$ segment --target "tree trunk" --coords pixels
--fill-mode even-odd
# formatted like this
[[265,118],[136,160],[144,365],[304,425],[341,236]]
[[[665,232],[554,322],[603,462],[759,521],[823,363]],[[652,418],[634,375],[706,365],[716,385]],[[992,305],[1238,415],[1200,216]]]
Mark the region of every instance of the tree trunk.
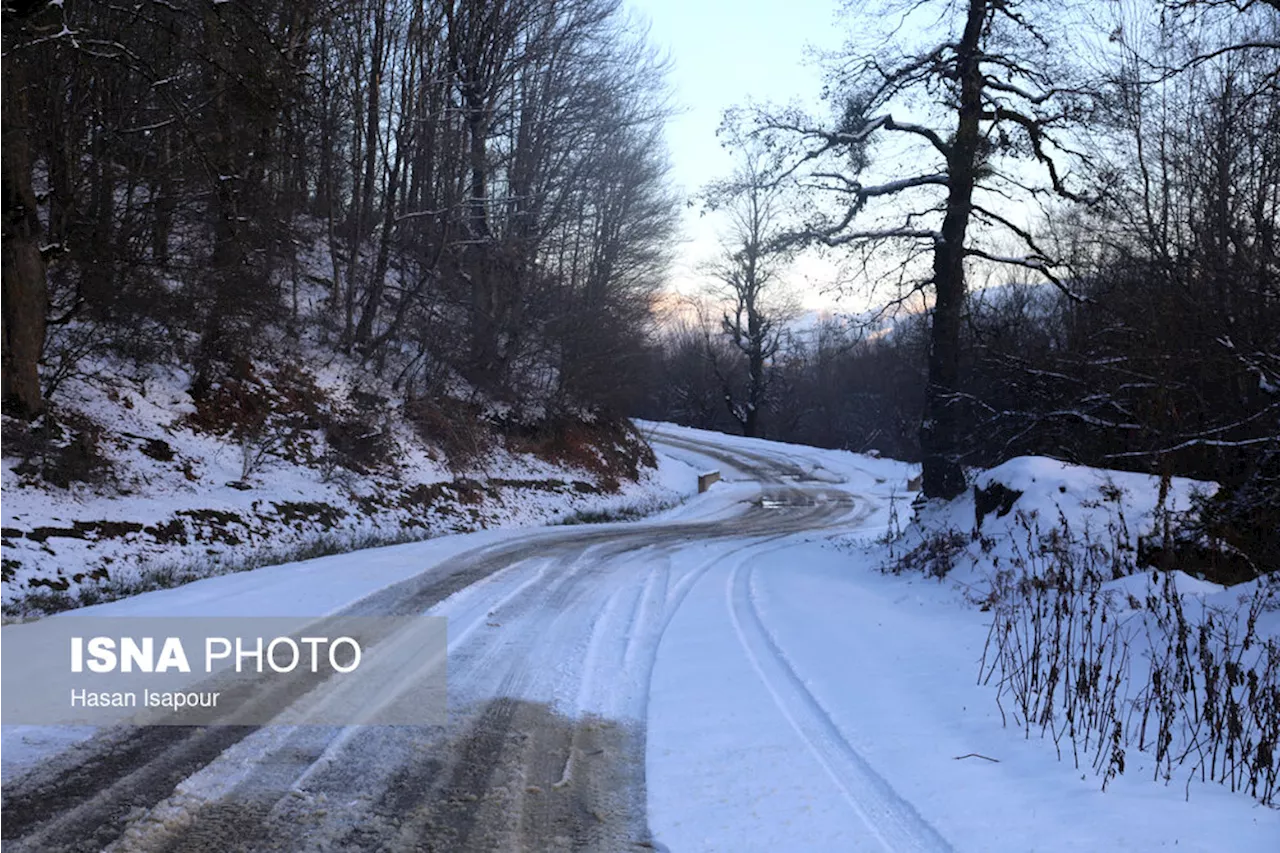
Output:
[[959,386],[960,333],[961,315],[966,292],[965,271],[965,237],[971,212],[979,138],[983,79],[979,67],[981,40],[988,5],[986,0],[970,0],[966,26],[957,51],[957,68],[960,79],[960,95],[957,130],[948,155],[948,200],[940,238],[934,252],[934,282],[936,298],[932,319],[928,365],[929,373],[920,439],[923,456],[922,489],[927,498],[952,499],[965,490],[965,480],[959,460],[959,423],[953,397]]
[[496,261],[492,256],[494,250],[487,240],[491,234],[488,217],[487,106],[481,95],[469,89],[464,97],[468,110],[470,186],[470,237],[472,244],[469,248],[471,282],[471,367],[480,384],[496,382],[499,360],[498,343]]
[[373,275],[369,282],[354,336],[355,343],[361,347],[363,353],[367,356],[370,351],[367,346],[372,336],[373,328],[382,299],[389,267],[390,251],[395,225],[396,204],[399,191],[401,169],[400,152],[404,148],[398,143],[394,164],[390,167],[386,193],[383,202],[381,233],[377,258]]
[[2,169],[3,215],[2,260],[0,266],[3,294],[3,351],[0,357],[0,381],[5,414],[31,419],[41,414],[45,408],[37,367],[44,347],[48,296],[45,265],[38,244],[40,226],[36,211],[36,201],[32,187],[32,163],[28,136],[29,110],[24,75],[19,61],[6,61],[4,65],[5,91]]
[[[765,352],[766,344],[761,313],[756,304],[756,295],[754,285],[750,294],[751,300],[748,306],[748,339],[749,343],[748,362],[748,384],[747,404],[743,429],[744,436],[757,437],[759,427],[759,410],[764,401],[765,383]],[[753,256],[751,266],[751,274],[753,281],[755,261]]]
[[[374,24],[374,37],[370,62],[370,77],[368,83],[367,119],[365,133],[364,193],[361,203],[359,224],[366,229],[372,221],[373,202],[378,151],[378,132],[382,118],[381,103],[382,83],[385,61],[384,52],[385,48],[386,2],[379,4]],[[353,240],[362,239],[365,235],[361,232],[353,235]]]

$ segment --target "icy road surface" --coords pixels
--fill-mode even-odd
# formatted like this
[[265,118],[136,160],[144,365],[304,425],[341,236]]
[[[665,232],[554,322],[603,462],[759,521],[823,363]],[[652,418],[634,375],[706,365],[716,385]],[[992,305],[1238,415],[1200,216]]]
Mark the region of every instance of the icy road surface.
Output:
[[[719,468],[726,480],[685,506],[646,522],[484,533],[333,557],[219,578],[91,609],[100,615],[431,614],[449,618],[449,722],[441,727],[165,727],[95,731],[5,727],[4,849],[47,851],[557,851],[838,851],[1267,849],[1280,835],[1276,814],[1218,790],[1197,791],[1194,810],[1178,792],[1140,779],[1106,794],[1053,757],[1052,748],[1000,728],[989,692],[972,684],[985,627],[937,584],[882,577],[825,541],[835,534],[875,536],[885,528],[892,494],[901,498],[909,469],[898,462],[654,426],[658,451],[701,469]],[[968,752],[999,756],[1001,763],[957,759]]]

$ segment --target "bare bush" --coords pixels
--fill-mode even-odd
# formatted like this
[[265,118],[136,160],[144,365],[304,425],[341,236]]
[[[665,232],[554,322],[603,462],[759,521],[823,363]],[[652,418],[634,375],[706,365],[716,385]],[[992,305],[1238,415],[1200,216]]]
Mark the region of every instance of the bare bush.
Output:
[[1276,607],[1275,587],[1264,581],[1232,611],[1185,603],[1173,573],[1151,573],[1142,598],[1106,587],[1115,570],[1108,562],[1120,549],[1100,547],[1087,535],[1076,537],[1064,522],[1048,541],[1023,517],[1028,546],[1009,568],[996,576],[991,600],[993,617],[980,668],[980,682],[994,684],[1003,720],[1053,740],[1060,758],[1068,750],[1076,767],[1090,766],[1103,780],[1103,789],[1131,763],[1135,749],[1151,759],[1154,778],[1169,781],[1185,773],[1188,797],[1193,779],[1219,782],[1269,805],[1275,804],[1280,760],[1280,641],[1258,634],[1258,620],[1264,609]]

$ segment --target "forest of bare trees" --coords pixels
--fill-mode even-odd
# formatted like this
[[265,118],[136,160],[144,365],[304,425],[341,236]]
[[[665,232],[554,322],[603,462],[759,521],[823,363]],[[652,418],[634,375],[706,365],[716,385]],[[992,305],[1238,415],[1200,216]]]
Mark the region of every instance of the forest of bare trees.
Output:
[[6,3],[4,14],[4,413],[38,417],[61,380],[102,354],[190,366],[196,393],[274,339],[266,330],[321,342],[366,364],[408,395],[466,394],[538,410],[615,405],[645,333],[651,292],[660,284],[674,218],[661,133],[668,106],[662,64],[616,0],[456,0],[425,4],[391,0]]

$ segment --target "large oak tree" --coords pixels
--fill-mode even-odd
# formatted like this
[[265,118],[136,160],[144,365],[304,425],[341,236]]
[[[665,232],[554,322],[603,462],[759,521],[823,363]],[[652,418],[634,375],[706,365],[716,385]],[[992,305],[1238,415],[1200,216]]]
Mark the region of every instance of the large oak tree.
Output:
[[[794,110],[762,114],[758,131],[794,150],[792,170],[819,200],[819,211],[789,237],[794,241],[829,246],[896,245],[906,257],[931,254],[930,272],[915,283],[933,295],[926,404],[920,431],[925,496],[951,498],[964,490],[957,402],[960,385],[960,335],[968,267],[975,259],[1019,267],[1053,279],[1056,259],[1040,245],[1028,224],[1026,205],[1049,195],[1074,197],[1068,182],[1066,133],[1079,118],[1085,97],[1066,83],[1065,69],[1051,67],[1049,58],[1058,48],[1050,5],[1032,0],[968,0],[962,3],[926,2],[913,4],[891,21],[892,33],[907,33],[853,50],[836,64],[827,94],[835,109],[825,122]],[[1001,251],[986,235],[999,232],[1020,246],[1016,252]]]

